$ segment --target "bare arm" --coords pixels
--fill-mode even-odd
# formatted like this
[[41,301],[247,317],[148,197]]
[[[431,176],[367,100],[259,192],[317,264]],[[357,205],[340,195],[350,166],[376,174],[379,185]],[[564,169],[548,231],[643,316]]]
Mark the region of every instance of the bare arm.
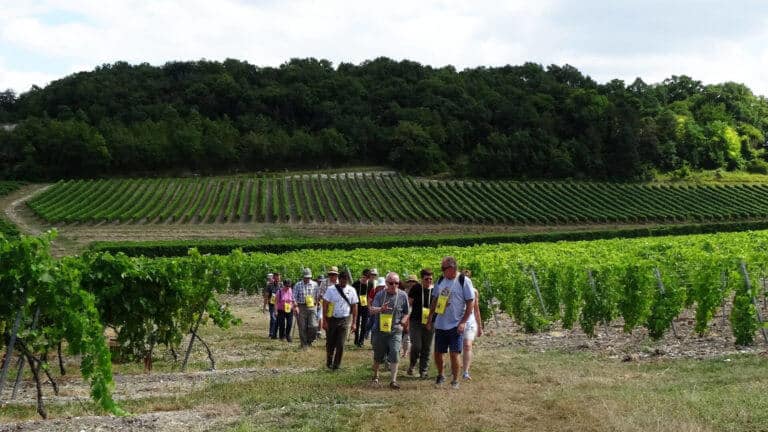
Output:
[[473,306],[475,318],[478,326],[477,333],[478,336],[481,336],[483,331],[483,326],[482,319],[479,308],[479,293],[477,289],[474,290],[475,295],[474,308]]

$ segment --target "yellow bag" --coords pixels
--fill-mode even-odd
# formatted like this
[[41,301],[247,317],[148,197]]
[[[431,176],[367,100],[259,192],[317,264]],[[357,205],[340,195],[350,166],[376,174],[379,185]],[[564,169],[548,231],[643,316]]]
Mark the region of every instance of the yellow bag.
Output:
[[429,308],[422,308],[422,312],[421,323],[425,325],[427,324],[430,310]]
[[361,295],[359,298],[360,307],[361,306],[367,306],[367,296],[365,295]]
[[393,314],[379,314],[379,328],[381,332],[387,333],[391,333],[392,330]]
[[289,302],[285,302],[284,305],[284,312],[286,313],[290,313],[292,309],[291,303]]
[[272,293],[274,294],[271,294],[269,301],[270,304],[275,305],[276,301],[276,294]]
[[438,298],[436,308],[436,313],[441,315],[446,312],[445,311],[448,302],[449,296],[447,295],[443,295],[441,294]]
[[313,296],[305,296],[305,301],[306,305],[308,308],[312,308],[315,307],[314,298]]
[[328,303],[326,317],[330,318],[333,317],[334,307],[334,303],[330,302],[326,302]]

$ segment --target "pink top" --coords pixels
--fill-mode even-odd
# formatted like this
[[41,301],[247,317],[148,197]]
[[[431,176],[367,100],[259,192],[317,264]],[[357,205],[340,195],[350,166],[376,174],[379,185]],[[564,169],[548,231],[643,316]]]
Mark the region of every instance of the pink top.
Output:
[[284,311],[285,303],[290,303],[292,308],[295,306],[293,300],[293,295],[291,287],[287,289],[283,288],[278,290],[276,298],[276,309],[279,311]]

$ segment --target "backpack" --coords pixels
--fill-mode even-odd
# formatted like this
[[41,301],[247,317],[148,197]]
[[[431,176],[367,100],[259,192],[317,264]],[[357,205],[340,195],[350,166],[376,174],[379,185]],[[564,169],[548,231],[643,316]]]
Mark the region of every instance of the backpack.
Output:
[[[466,278],[464,274],[460,272],[459,276],[459,280],[461,288],[464,289],[465,287],[465,280]],[[444,276],[440,276],[435,286],[439,285],[444,279]]]

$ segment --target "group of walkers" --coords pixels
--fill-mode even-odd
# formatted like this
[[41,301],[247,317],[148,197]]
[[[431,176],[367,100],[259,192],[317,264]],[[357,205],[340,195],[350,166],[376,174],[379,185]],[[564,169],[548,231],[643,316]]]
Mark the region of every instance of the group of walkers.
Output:
[[460,369],[463,380],[471,380],[472,343],[476,337],[482,335],[482,323],[478,306],[478,292],[473,286],[469,271],[460,272],[455,258],[448,256],[441,260],[441,276],[435,283],[432,270],[426,268],[402,281],[398,273],[390,272],[380,278],[376,269],[365,269],[358,280],[350,285],[350,274],[333,266],[327,272],[327,278],[321,277],[314,281],[311,269],[303,269],[302,280],[294,284],[288,279],[281,279],[281,273],[270,274],[264,294],[264,309],[270,312],[269,338],[292,342],[291,333],[294,317],[297,321],[301,349],[308,349],[324,332],[326,341],[326,368],[337,371],[341,363],[347,338],[350,333],[354,334],[354,344],[361,348],[370,335],[373,352],[373,383],[379,384],[381,365],[388,365],[390,372],[389,388],[400,389],[397,379],[400,357],[407,358],[409,362],[407,375],[428,379],[429,362],[434,341],[434,359],[437,370],[436,385],[441,386],[445,383],[445,353],[450,355],[451,387],[458,389]]

